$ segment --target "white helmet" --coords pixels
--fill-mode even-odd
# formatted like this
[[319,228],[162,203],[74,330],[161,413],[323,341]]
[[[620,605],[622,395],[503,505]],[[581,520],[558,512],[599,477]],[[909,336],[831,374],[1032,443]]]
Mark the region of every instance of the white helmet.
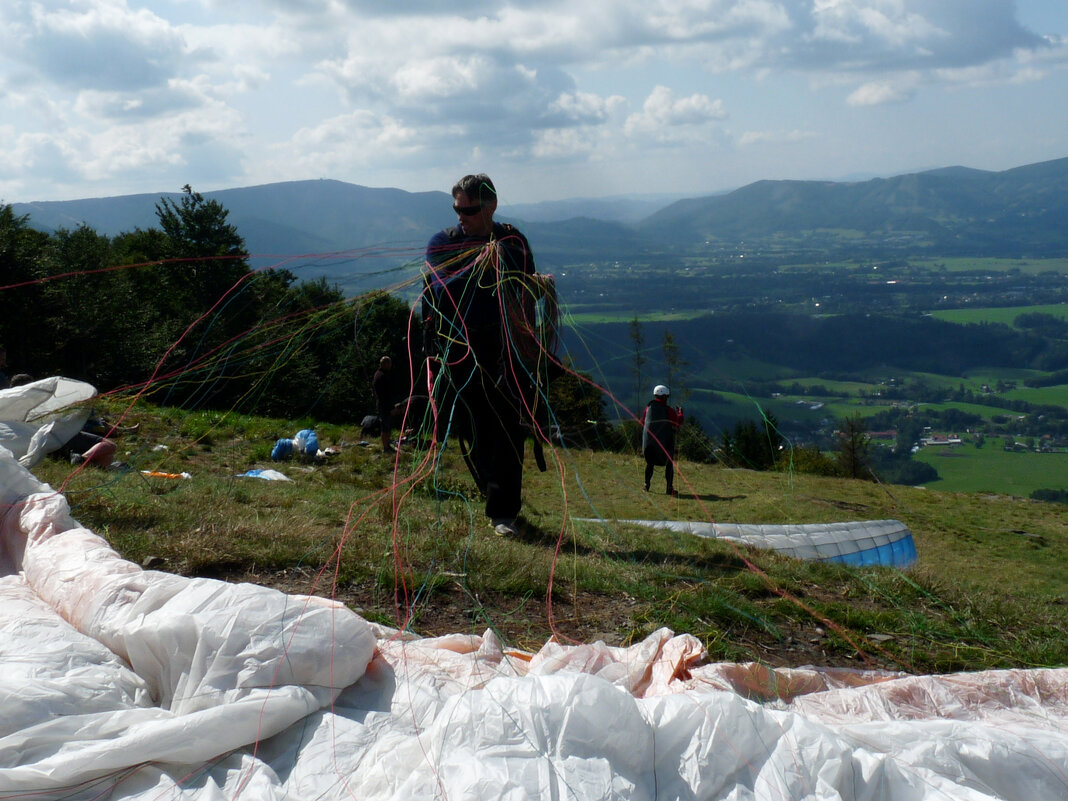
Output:
[[656,397],[665,397],[670,396],[670,391],[668,387],[664,385],[658,385],[654,387],[653,394]]

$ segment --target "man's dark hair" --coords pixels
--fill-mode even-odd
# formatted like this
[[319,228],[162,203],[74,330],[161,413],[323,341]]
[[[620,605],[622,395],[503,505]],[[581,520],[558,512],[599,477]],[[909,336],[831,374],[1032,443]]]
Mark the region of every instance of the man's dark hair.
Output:
[[488,175],[481,173],[472,175],[466,175],[457,182],[452,189],[452,196],[462,193],[472,198],[478,198],[480,203],[496,198],[496,192],[492,181]]

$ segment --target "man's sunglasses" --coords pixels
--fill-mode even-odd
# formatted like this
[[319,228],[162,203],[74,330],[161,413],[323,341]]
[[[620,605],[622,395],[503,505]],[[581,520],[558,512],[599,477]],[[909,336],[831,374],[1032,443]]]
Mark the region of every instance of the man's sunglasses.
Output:
[[460,206],[455,206],[454,204],[453,209],[457,214],[464,216],[472,216],[480,212],[482,208],[482,205]]

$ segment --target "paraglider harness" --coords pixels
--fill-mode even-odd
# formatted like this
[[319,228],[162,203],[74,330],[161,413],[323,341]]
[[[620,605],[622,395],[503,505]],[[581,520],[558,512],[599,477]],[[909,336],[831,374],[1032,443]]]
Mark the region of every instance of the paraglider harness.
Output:
[[[554,277],[525,270],[514,257],[530,258],[529,247],[521,233],[509,224],[495,223],[493,235],[487,243],[475,243],[435,265],[428,265],[422,298],[423,347],[429,357],[437,357],[445,369],[472,357],[476,363],[475,373],[494,384],[518,407],[521,424],[533,434],[533,452],[540,472],[546,469],[543,445],[549,426],[548,383],[560,373],[557,354],[559,313]],[[450,426],[460,442],[462,454],[477,483],[483,484],[469,455],[474,423],[457,387],[449,386],[434,393],[464,409],[458,419],[438,420],[438,436],[444,435],[443,427]],[[443,232],[450,241],[462,239],[462,231],[456,226]],[[449,353],[451,347],[463,348],[466,352],[458,357]],[[434,384],[452,379],[438,374]]]

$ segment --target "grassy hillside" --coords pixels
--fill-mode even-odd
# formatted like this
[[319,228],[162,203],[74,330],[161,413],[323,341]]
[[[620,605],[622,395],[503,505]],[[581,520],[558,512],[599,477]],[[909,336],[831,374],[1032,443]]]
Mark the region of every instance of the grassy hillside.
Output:
[[932,465],[939,472],[939,480],[928,484],[929,488],[958,492],[988,492],[995,488],[1002,492],[1027,498],[1034,490],[1046,488],[1061,489],[1068,474],[1068,452],[1042,453],[1005,451],[1001,442],[991,440],[980,449],[970,442],[955,447],[931,447],[922,449],[914,458]]
[[[553,635],[564,641],[633,642],[663,625],[701,638],[713,660],[759,661],[771,665],[821,664],[933,672],[1068,664],[1068,586],[1068,507],[992,495],[947,493],[785,473],[762,473],[682,462],[678,499],[641,490],[642,461],[636,456],[575,451],[550,454],[548,472],[539,474],[528,455],[524,524],[518,538],[497,538],[485,523],[475,488],[455,453],[447,453],[436,473],[420,451],[404,452],[396,463],[365,444],[355,428],[318,426],[320,444],[337,448],[321,465],[269,462],[273,442],[313,423],[134,408],[124,421],[141,427],[119,440],[127,470],[78,469],[57,458],[38,465],[34,472],[68,495],[76,518],[106,538],[128,559],[177,573],[259,583],[291,591],[338,597],[368,618],[425,634],[495,630],[512,646],[535,650]],[[592,517],[767,523],[806,523],[895,518],[911,527],[919,553],[919,565],[905,571],[803,562],[711,540],[624,525],[582,522]],[[293,479],[285,482],[241,476],[252,467],[277,468]],[[144,470],[191,477],[147,476]]]
[[1019,315],[1039,313],[1049,315],[1062,319],[1068,319],[1068,304],[1060,303],[1054,304],[1019,306],[968,308],[941,310],[932,312],[932,316],[945,321],[959,323],[1000,323],[1012,326]]

